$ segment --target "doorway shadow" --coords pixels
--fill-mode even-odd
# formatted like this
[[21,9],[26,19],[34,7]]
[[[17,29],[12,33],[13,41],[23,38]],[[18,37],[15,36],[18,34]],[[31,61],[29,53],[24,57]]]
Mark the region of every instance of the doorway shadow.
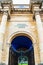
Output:
[[28,65],[35,65],[34,55],[34,51],[33,44],[30,38],[29,38],[25,36],[18,36],[12,40],[11,45],[9,52],[9,61],[8,65],[18,65],[18,59],[21,55],[21,49],[23,51],[22,55],[25,56],[29,57],[28,58]]

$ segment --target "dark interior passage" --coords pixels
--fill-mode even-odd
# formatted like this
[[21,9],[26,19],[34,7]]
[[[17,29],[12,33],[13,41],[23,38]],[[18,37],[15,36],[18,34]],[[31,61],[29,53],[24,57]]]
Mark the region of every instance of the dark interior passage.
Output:
[[34,58],[34,51],[33,44],[30,38],[29,38],[25,36],[17,36],[17,37],[13,39],[11,45],[9,53],[9,65],[18,65],[18,59],[21,55],[21,51],[22,51],[22,55],[25,56],[29,57],[28,58],[28,65],[35,65]]

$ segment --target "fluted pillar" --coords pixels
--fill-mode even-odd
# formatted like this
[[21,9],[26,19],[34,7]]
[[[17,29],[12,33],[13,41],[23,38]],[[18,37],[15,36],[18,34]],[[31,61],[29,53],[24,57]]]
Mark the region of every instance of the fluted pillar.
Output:
[[2,51],[4,41],[4,37],[6,29],[7,17],[8,16],[6,12],[3,13],[5,14],[3,14],[1,23],[0,28],[0,63],[1,63]]
[[39,41],[40,53],[40,60],[42,64],[43,62],[43,30],[41,18],[39,12],[36,12],[35,14],[36,24],[38,33]]

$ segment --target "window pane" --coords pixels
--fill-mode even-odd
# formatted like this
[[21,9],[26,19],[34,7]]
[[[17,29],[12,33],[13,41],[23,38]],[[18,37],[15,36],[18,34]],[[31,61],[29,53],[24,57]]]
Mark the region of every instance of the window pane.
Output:
[[29,4],[30,2],[30,0],[13,0],[13,4]]

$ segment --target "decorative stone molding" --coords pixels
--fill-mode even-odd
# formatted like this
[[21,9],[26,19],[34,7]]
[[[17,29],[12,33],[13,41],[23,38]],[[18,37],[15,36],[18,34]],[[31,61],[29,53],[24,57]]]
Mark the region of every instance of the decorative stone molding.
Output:
[[36,41],[36,37],[33,37],[35,36],[30,33],[25,31],[18,31],[16,32],[11,35],[10,36],[7,40],[8,41],[6,42],[10,44],[13,39],[14,38],[18,35],[24,35],[28,37],[32,40],[35,45]]
[[31,3],[41,3],[43,0],[31,0]]
[[11,3],[13,1],[11,0],[0,0],[2,4],[3,3]]

